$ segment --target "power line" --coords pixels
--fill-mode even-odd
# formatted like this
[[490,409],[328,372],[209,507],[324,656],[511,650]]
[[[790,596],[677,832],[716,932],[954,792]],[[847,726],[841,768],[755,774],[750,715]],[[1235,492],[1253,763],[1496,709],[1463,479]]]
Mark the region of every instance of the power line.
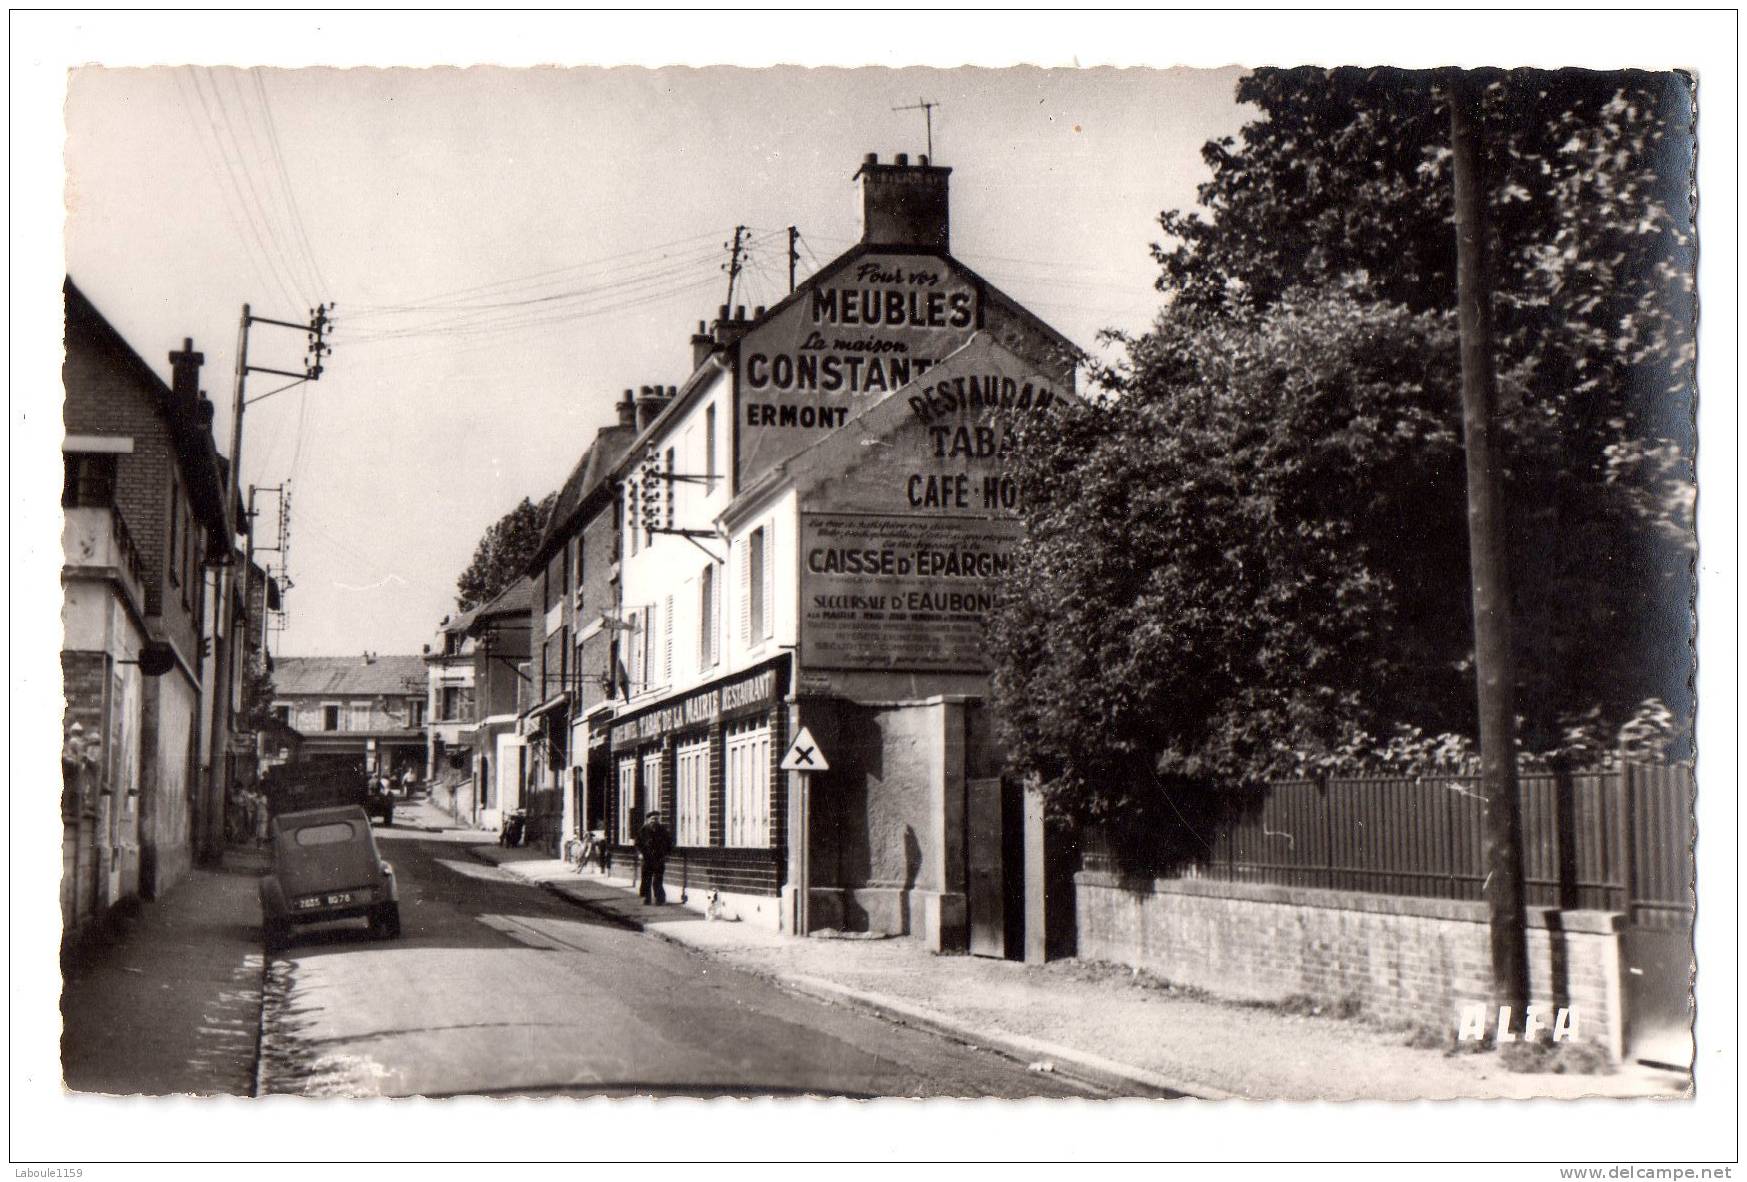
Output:
[[[293,308],[309,302],[291,291],[297,286],[294,280],[288,288],[284,278],[292,273],[280,250],[275,258],[277,242],[267,221],[265,211],[261,210],[261,224],[257,227],[255,214],[259,207],[258,195],[253,204],[243,190],[243,181],[238,179],[238,169],[243,172],[250,194],[254,193],[253,179],[248,174],[242,151],[221,95],[213,78],[212,71],[207,68],[207,85],[212,91],[212,103],[208,104],[199,84],[198,68],[194,75],[196,95],[200,97],[220,149],[221,157],[238,198],[281,293]],[[230,149],[226,148],[224,138],[211,111],[211,106],[217,106],[237,158],[237,164],[233,168]]]
[[300,242],[316,280],[318,290],[332,291],[313,248],[300,207],[296,200],[295,191],[284,156],[264,79],[263,70],[257,68],[252,71],[274,157]]

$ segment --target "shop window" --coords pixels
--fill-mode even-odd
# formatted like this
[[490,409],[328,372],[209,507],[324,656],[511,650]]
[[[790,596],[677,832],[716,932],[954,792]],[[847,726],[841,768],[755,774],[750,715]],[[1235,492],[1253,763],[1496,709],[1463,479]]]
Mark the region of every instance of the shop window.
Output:
[[647,816],[648,812],[662,809],[662,750],[658,747],[643,755],[641,784],[643,815]]
[[111,507],[114,503],[117,461],[114,453],[87,453],[69,452],[64,454],[64,480],[61,504],[63,508],[98,507]]
[[770,732],[768,726],[760,722],[729,727],[726,733],[724,752],[724,773],[725,845],[732,847],[768,847],[770,843]]
[[636,761],[632,756],[620,759],[617,768],[616,820],[617,842],[622,845],[634,844],[635,836],[632,824],[636,809]]
[[709,743],[707,739],[678,745],[675,754],[675,840],[679,846],[700,847],[709,845]]

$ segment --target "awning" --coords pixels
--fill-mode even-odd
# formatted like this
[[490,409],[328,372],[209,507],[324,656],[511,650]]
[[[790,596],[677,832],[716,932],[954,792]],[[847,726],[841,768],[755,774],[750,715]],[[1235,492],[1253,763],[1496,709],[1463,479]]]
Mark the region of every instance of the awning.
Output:
[[562,692],[528,711],[525,717],[530,723],[555,710],[569,704],[569,697],[568,692]]

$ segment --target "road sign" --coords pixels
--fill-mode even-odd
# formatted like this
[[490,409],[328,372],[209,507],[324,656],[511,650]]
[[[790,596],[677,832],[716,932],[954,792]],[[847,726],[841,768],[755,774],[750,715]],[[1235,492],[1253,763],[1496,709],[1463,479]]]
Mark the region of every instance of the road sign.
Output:
[[824,754],[811,735],[808,728],[802,727],[784,756],[779,766],[782,771],[800,771],[807,772],[829,770],[829,765]]

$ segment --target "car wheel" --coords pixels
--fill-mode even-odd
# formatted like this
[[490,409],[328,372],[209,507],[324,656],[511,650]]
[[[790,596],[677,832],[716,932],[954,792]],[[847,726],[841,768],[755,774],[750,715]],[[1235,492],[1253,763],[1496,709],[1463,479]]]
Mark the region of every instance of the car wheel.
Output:
[[381,939],[398,939],[401,933],[401,928],[398,902],[389,902],[378,907],[371,917],[371,928],[374,935]]
[[288,921],[281,919],[269,919],[263,923],[263,934],[265,950],[269,953],[275,953],[287,949],[291,942],[291,926]]

